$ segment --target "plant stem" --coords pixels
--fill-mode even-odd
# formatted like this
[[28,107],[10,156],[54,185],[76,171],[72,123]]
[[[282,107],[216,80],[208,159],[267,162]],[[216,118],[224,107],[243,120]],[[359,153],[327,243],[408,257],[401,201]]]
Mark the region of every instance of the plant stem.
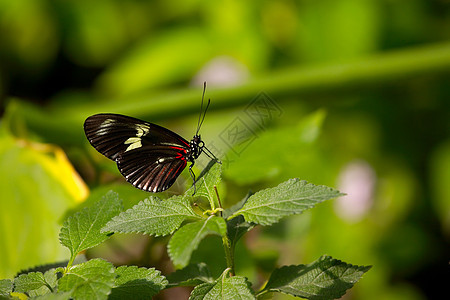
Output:
[[234,250],[229,239],[227,235],[226,235],[222,237],[223,244],[225,252],[227,267],[228,268],[230,269],[230,275],[233,276],[235,275],[234,260]]
[[74,255],[73,257],[71,257],[67,265],[66,269],[69,269],[72,265],[74,261],[75,257]]
[[[286,96],[293,96],[300,101],[315,100],[311,97],[301,97],[305,95],[335,94],[339,91],[348,91],[363,90],[369,87],[398,82],[420,76],[432,74],[448,74],[450,66],[450,42],[379,53],[365,58],[360,58],[344,63],[310,66],[301,65],[294,68],[272,71],[243,83],[242,85],[224,88],[207,89],[207,96],[212,99],[213,103],[211,110],[246,105],[262,91],[275,98],[280,98]],[[151,94],[147,93],[102,101],[83,101],[71,104],[70,109],[65,105],[61,105],[64,101],[55,102],[51,111],[42,109],[22,101],[18,101],[14,103],[16,107],[14,113],[27,122],[27,126],[51,140],[73,144],[84,140],[83,131],[78,129],[88,115],[103,111],[108,112],[118,112],[139,117],[143,117],[154,122],[171,117],[185,116],[191,113],[197,114],[201,91],[200,87],[172,91],[162,91]]]
[[66,267],[64,269],[64,274],[66,274],[68,272],[72,265],[75,259],[76,255],[71,255],[71,256]]
[[[223,244],[226,258],[227,267],[230,271],[230,275],[233,276],[235,275],[234,264],[234,246],[232,246],[227,234],[226,235],[222,237]],[[223,209],[219,194],[216,185],[214,185],[214,189],[217,197],[220,210],[219,212],[221,217],[222,217],[222,209]]]
[[[213,105],[210,109],[215,109],[240,105],[246,105],[259,93],[263,91],[274,97],[282,95],[290,95],[321,94],[338,90],[360,88],[411,78],[420,75],[444,72],[448,72],[450,65],[450,42],[378,53],[369,57],[358,58],[348,62],[322,65],[302,65],[287,69],[274,70],[264,75],[253,78],[241,85],[224,88],[207,89],[207,97],[212,99]],[[170,117],[185,116],[188,112],[197,113],[201,94],[200,86],[176,91],[163,92],[152,95],[144,94],[135,97],[123,99],[112,99],[107,102],[88,103],[80,105],[84,110],[72,109],[68,110],[64,105],[64,113],[72,112],[80,114],[84,117],[89,111],[96,112],[100,110],[119,111],[126,114],[147,116],[154,120]]]

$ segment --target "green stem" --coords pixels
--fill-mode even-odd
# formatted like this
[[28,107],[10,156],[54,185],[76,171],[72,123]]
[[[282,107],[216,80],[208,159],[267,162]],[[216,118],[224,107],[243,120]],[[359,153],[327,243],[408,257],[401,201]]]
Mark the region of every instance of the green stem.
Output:
[[229,236],[223,236],[222,239],[225,252],[227,267],[229,270],[230,268],[230,275],[233,276],[235,275],[234,260],[234,250],[228,237]]
[[76,255],[71,255],[71,257],[65,269],[64,273],[67,273],[68,269],[69,270],[73,263],[76,257]]
[[[230,271],[230,275],[233,276],[235,275],[234,264],[234,248],[231,243],[229,239],[227,233],[226,235],[222,237],[223,244],[226,258],[227,267]],[[217,197],[220,211],[219,211],[221,218],[223,214],[222,211],[223,209],[219,194],[216,185],[214,185],[214,189]]]
[[[401,79],[408,79],[419,75],[442,72],[448,72],[450,65],[450,43],[445,43],[405,49],[375,54],[369,57],[361,58],[344,63],[321,65],[302,65],[292,68],[271,71],[264,75],[256,77],[241,85],[224,88],[208,88],[206,97],[212,99],[211,109],[236,106],[246,104],[259,93],[263,91],[274,97],[285,95],[294,95],[299,99],[299,95],[321,93],[343,89],[364,88],[370,85],[378,85],[383,83],[396,82]],[[84,110],[62,108],[61,112],[66,114],[72,112],[84,116],[92,110],[92,113],[104,110],[111,111],[119,111],[125,114],[138,115],[144,115],[153,120],[163,119],[169,117],[186,116],[187,112],[198,114],[201,91],[201,86],[198,87],[159,93],[153,95],[145,94],[134,97],[94,103],[79,106]]]
[[[380,53],[368,57],[356,59],[345,63],[322,65],[299,66],[294,68],[271,71],[263,75],[251,79],[241,85],[224,88],[211,88],[206,91],[207,97],[212,99],[211,110],[246,105],[257,95],[262,91],[274,98],[293,96],[300,101],[313,101],[314,97],[301,97],[305,95],[335,94],[339,91],[345,91],[364,90],[371,86],[378,86],[425,75],[448,73],[450,68],[450,43],[437,44]],[[44,110],[24,102],[19,102],[16,112],[26,120],[28,127],[49,138],[56,137],[61,140],[63,136],[68,144],[76,141],[84,141],[82,132],[79,127],[88,115],[100,112],[118,112],[139,117],[143,117],[154,122],[171,117],[187,116],[190,112],[197,114],[201,97],[201,87],[169,91],[162,91],[113,99],[106,101],[88,101],[71,104],[70,108],[55,101],[50,118],[48,109]]]

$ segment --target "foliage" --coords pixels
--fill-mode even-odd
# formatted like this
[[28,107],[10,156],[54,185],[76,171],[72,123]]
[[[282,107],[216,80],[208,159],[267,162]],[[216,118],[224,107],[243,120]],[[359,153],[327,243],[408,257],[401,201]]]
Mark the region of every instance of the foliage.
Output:
[[301,181],[297,179],[293,179],[279,185],[279,186],[260,191],[249,197],[243,207],[234,213],[231,218],[242,214],[248,223],[254,223],[262,225],[270,225],[277,222],[283,217],[295,214],[299,214],[305,210],[313,207],[317,204],[323,201],[343,195],[336,190],[323,186],[316,186],[305,181]]
[[106,231],[126,233],[137,232],[157,236],[170,234],[180,227],[181,223],[186,219],[194,219],[198,218],[190,206],[188,200],[182,197],[173,197],[165,201],[153,196],[151,196],[136,205],[132,208],[115,217],[107,223],[102,230]]
[[274,270],[265,287],[260,294],[275,291],[281,292],[310,299],[336,299],[341,297],[345,294],[346,290],[352,287],[370,267],[360,266],[355,266],[341,262],[328,256],[323,256],[316,261],[307,265],[285,266],[278,269]]
[[[0,123],[0,237],[0,277],[12,277],[17,271],[32,265],[47,263],[66,259],[67,253],[66,249],[61,248],[57,240],[61,219],[65,212],[86,196],[87,188],[76,172],[62,149],[54,145],[39,143],[33,143],[14,138]],[[40,245],[41,251],[36,251],[36,245]]]
[[71,255],[69,262],[69,266],[73,262],[76,256],[82,251],[95,246],[106,240],[109,235],[101,232],[100,231],[110,219],[122,211],[122,206],[117,194],[110,192],[105,195],[104,200],[96,203],[91,207],[86,208],[70,217],[64,223],[60,233],[60,241],[63,246],[69,248]]
[[[189,299],[262,299],[266,293],[279,292],[310,299],[338,299],[361,278],[371,267],[354,266],[326,256],[308,265],[284,266],[273,271],[266,286],[257,292],[251,288],[252,284],[246,277],[235,274],[235,247],[237,240],[256,225],[268,226],[287,216],[300,213],[323,201],[340,196],[340,192],[324,186],[318,186],[296,179],[291,179],[275,187],[258,192],[245,198],[240,203],[224,213],[220,203],[216,206],[212,192],[202,193],[200,197],[207,197],[212,208],[199,215],[190,205],[193,197],[190,189],[182,196],[176,196],[164,201],[154,196],[144,200],[129,210],[124,211],[118,194],[111,191],[107,193],[96,203],[68,217],[61,228],[60,243],[71,251],[71,257],[66,267],[52,268],[44,272],[31,272],[17,276],[13,282],[4,279],[0,283],[0,293],[6,297],[12,292],[26,294],[31,297],[37,297],[65,299],[148,299],[166,288],[178,286],[195,286]],[[164,235],[173,233],[168,245],[168,253],[175,266],[181,269],[171,274],[167,280],[158,270],[131,266],[114,267],[109,261],[98,258],[73,265],[75,257],[80,253],[103,242],[115,232],[139,232],[153,236]],[[228,267],[214,280],[206,264],[189,264],[192,254],[207,235],[219,235],[222,239]],[[196,182],[203,186],[198,190],[213,191],[220,180],[221,164],[211,164]]]
[[[352,298],[368,300],[383,299],[414,300],[438,298],[447,291],[437,280],[423,280],[448,274],[448,242],[450,234],[450,172],[449,121],[450,13],[448,1],[333,0],[313,1],[272,0],[264,1],[206,1],[129,0],[109,1],[0,0],[0,127],[11,129],[14,139],[0,138],[0,278],[12,278],[16,272],[33,265],[55,262],[54,268],[70,257],[69,249],[60,246],[58,235],[63,216],[92,205],[112,187],[121,197],[126,211],[148,196],[120,180],[116,166],[90,150],[80,125],[88,115],[100,112],[115,112],[138,117],[170,128],[188,139],[192,136],[198,115],[201,82],[207,80],[211,105],[201,132],[205,145],[224,161],[225,184],[219,187],[224,207],[230,207],[249,190],[259,191],[296,177],[312,182],[337,187],[349,195],[333,201],[326,201],[298,217],[283,218],[270,226],[262,227],[247,223],[242,214],[226,221],[231,248],[236,248],[238,273],[255,283],[269,275],[276,265],[314,261],[324,253],[360,264],[370,262],[378,266],[354,290]],[[232,120],[246,116],[247,108],[262,90],[283,109],[282,115],[261,126],[243,118],[256,137],[244,151],[236,154],[226,145],[220,143],[222,134]],[[112,244],[122,247],[120,262],[127,258],[129,249],[140,250],[132,241],[145,244],[153,254],[150,262],[141,255],[136,259],[148,266],[165,264],[168,256],[157,250],[169,237],[142,239],[137,235],[126,233],[87,251],[87,257],[110,255]],[[203,239],[191,256],[191,263],[207,262],[214,280],[225,270],[225,257],[220,254],[219,236]],[[355,165],[362,166],[371,174],[369,181],[352,180],[349,185],[343,181]],[[185,190],[179,179],[174,189],[157,197],[166,198]],[[319,129],[312,142],[305,137],[307,126]],[[88,189],[79,186],[84,180],[90,188],[90,197],[84,202]],[[226,219],[237,210],[230,208],[222,213]],[[178,226],[201,219],[188,217]],[[194,168],[203,169],[200,159]]]

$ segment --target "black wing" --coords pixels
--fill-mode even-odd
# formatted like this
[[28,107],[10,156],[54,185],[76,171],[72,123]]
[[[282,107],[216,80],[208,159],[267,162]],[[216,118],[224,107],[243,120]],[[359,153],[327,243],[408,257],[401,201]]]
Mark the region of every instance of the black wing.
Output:
[[170,187],[186,166],[189,155],[189,143],[179,135],[163,127],[134,118],[116,114],[97,114],[86,119],[84,126],[85,133],[89,141],[96,150],[116,162],[121,173],[131,184],[140,189],[152,192],[162,192]]
[[89,141],[94,148],[101,153],[112,160],[116,160],[119,155],[125,152],[146,146],[154,145],[158,146],[163,145],[167,145],[180,147],[189,150],[189,143],[183,138],[177,134],[163,127],[134,118],[117,114],[97,114],[87,118],[84,124],[85,133]]
[[185,149],[172,146],[147,146],[137,150],[127,151],[120,155],[116,161],[119,169],[124,178],[136,187],[143,190],[151,192],[161,192],[172,186],[172,185],[187,165],[186,151]]

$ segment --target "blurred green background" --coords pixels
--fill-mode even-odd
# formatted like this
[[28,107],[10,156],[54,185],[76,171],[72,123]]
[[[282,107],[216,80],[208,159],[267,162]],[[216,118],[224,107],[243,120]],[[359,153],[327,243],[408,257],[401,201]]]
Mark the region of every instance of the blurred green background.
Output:
[[[0,0],[0,278],[11,277],[21,269],[67,259],[68,253],[58,243],[58,232],[65,214],[71,209],[95,200],[110,188],[118,191],[128,207],[149,195],[125,184],[114,163],[101,156],[87,143],[82,126],[85,118],[94,113],[112,112],[130,115],[163,125],[189,139],[194,134],[199,110],[203,80],[208,82],[206,95],[212,101],[201,134],[208,148],[223,160],[225,181],[219,190],[227,206],[239,201],[249,190],[256,191],[294,177],[335,187],[349,195],[321,205],[307,213],[289,218],[270,228],[255,228],[237,247],[237,272],[246,276],[259,287],[277,265],[310,263],[324,253],[353,264],[375,266],[347,295],[345,299],[436,299],[447,291],[440,282],[449,279],[450,239],[450,3],[446,0],[393,0],[251,1],[43,0]],[[122,235],[87,253],[87,257],[102,256],[120,264],[155,266],[166,274],[173,270],[165,250],[166,238]],[[209,262],[217,274],[224,263],[220,240],[206,239],[192,260]],[[181,192],[192,182],[185,172],[164,197]],[[184,291],[168,291],[160,299],[181,298]],[[208,160],[202,157],[196,165],[197,175]],[[292,299],[282,295],[275,299]]]

